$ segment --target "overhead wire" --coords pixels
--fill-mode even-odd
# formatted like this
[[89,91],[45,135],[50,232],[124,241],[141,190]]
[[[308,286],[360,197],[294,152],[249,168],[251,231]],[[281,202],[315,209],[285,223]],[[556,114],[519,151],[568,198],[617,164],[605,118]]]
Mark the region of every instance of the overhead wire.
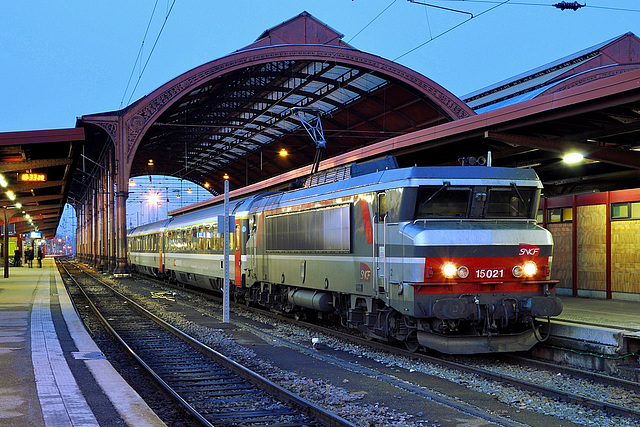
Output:
[[[128,105],[133,97],[144,73],[153,53],[162,34],[166,24],[175,4],[176,0],[173,0],[165,15],[165,17],[161,27],[157,35],[153,45],[145,62],[143,67],[142,67],[135,85],[133,89],[127,102]],[[138,61],[142,55],[142,51],[147,34],[157,6],[158,0],[156,0],[151,17],[144,36],[141,48],[135,63],[132,72],[132,76]],[[131,77],[127,86],[127,90],[130,83]],[[123,96],[123,101],[126,94],[126,90]],[[122,101],[121,104],[122,107]]]
[[156,0],[144,34],[138,54],[135,61],[128,81],[120,104],[120,108],[122,108],[124,101],[126,95],[137,65],[142,55],[143,50],[146,39],[152,22],[154,17],[157,6],[159,0]]
[[472,15],[468,18],[444,31],[409,50],[393,59],[394,62],[403,57],[419,49],[429,43],[458,28],[475,18],[477,18],[495,9],[508,3],[511,0],[504,0],[494,6],[487,9],[481,12],[476,15]]
[[[587,5],[586,0],[583,6],[582,4],[581,7],[592,9],[613,10],[617,11],[634,12],[640,12],[640,9],[621,8],[617,7],[605,6],[599,6],[588,4]],[[495,4],[500,3],[500,0],[439,0],[445,2],[468,3],[476,3]],[[547,7],[556,7],[555,4],[544,3],[536,2],[515,2],[511,1],[510,5],[536,6]],[[558,0],[559,4],[561,2]]]

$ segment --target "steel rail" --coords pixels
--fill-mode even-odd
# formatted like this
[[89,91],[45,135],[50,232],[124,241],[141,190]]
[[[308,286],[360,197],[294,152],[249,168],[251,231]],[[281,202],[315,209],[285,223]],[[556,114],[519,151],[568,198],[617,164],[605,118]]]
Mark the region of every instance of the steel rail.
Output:
[[[552,398],[571,403],[582,405],[592,409],[601,410],[617,415],[640,419],[640,411],[628,408],[609,402],[605,402],[581,394],[555,389],[513,377],[497,373],[481,368],[467,365],[443,358],[409,351],[381,342],[364,338],[351,334],[334,330],[310,323],[292,319],[273,313],[240,305],[245,309],[258,311],[263,315],[274,317],[281,321],[285,321],[297,324],[301,324],[308,328],[358,344],[385,351],[392,351],[397,354],[420,359],[425,362],[451,369],[481,376],[489,380],[500,382],[521,390],[537,393]],[[618,387],[635,389],[629,381],[609,379],[605,376],[594,374],[590,379]],[[180,288],[200,295],[218,299],[218,297],[211,294],[206,294],[198,290]],[[146,280],[155,280],[145,276]],[[166,282],[158,282],[167,286]],[[556,364],[552,367],[559,369]],[[571,368],[567,368],[568,373]]]
[[[174,335],[203,352],[225,368],[233,372],[245,380],[280,400],[292,406],[326,426],[337,427],[356,427],[354,424],[289,391],[214,350],[198,340],[188,335],[166,322],[137,303],[114,289],[108,284],[84,270],[79,269],[85,274],[109,289],[139,311]],[[201,423],[208,426],[212,424],[187,402],[153,371],[116,332],[102,315],[78,283],[63,266],[67,273],[78,286],[89,302],[92,309],[109,330],[150,374],[164,388],[191,414]]]

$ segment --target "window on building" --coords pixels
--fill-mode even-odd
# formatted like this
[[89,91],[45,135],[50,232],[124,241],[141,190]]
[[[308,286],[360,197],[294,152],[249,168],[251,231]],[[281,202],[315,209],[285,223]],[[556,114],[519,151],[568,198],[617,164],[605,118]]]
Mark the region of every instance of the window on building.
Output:
[[572,222],[573,218],[573,208],[555,208],[553,209],[548,209],[548,222],[551,223]]
[[640,219],[640,202],[625,202],[621,203],[615,203],[611,205],[611,220],[625,220]]

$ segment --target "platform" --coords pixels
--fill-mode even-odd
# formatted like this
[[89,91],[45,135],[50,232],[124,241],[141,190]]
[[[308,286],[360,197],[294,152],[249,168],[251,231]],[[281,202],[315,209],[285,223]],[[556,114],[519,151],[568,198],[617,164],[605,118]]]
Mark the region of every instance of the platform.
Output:
[[[609,300],[564,296],[560,296],[563,303],[563,313],[551,320],[551,332],[548,340],[534,348],[534,355],[560,363],[615,373],[633,380],[640,380],[640,301]],[[545,323],[540,330],[544,336],[549,332]]]
[[44,258],[42,268],[37,268],[37,261],[33,261],[34,267],[10,267],[9,276],[0,280],[0,424],[15,426],[142,426],[161,426],[165,425],[107,361],[89,335],[75,310],[52,258]]

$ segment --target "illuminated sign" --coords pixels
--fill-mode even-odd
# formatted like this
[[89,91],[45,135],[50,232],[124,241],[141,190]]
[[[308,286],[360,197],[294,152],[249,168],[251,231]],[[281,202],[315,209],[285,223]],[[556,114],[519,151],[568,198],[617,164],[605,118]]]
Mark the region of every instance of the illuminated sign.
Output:
[[33,231],[30,233],[30,237],[33,239],[41,239],[42,237],[42,232],[37,231]]
[[20,181],[31,182],[42,182],[46,181],[46,174],[42,173],[20,173],[19,176]]

